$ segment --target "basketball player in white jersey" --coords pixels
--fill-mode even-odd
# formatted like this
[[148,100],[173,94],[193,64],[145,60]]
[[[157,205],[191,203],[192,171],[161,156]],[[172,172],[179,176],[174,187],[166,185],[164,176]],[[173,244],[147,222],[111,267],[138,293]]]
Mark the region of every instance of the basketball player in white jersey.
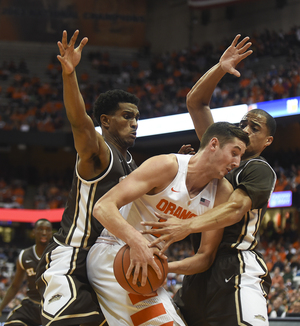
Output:
[[[152,265],[159,278],[161,275],[152,255],[159,249],[148,248],[149,242],[155,238],[151,235],[144,237],[140,232],[146,228],[141,226],[140,221],[158,220],[155,214],[164,212],[183,219],[199,215],[228,199],[233,188],[224,177],[228,172],[239,165],[241,157],[245,150],[248,140],[247,135],[239,128],[229,123],[220,122],[212,125],[207,131],[203,137],[199,151],[194,156],[176,154],[162,155],[150,158],[97,201],[93,211],[94,215],[105,228],[102,232],[95,245],[90,249],[87,259],[87,268],[89,280],[97,295],[100,305],[109,325],[165,325],[169,323],[173,325],[185,325],[177,314],[170,298],[165,290],[161,288],[150,297],[130,294],[119,285],[114,277],[113,268],[114,256],[125,242],[130,246],[130,253],[131,263],[127,273],[128,278],[132,271],[134,275],[133,282],[136,282],[140,269],[142,273],[141,285],[145,285],[147,274],[147,265]],[[213,240],[206,244],[209,248],[206,252],[208,256],[213,256],[221,239],[222,231],[212,231],[214,235]],[[195,268],[193,272],[197,272],[197,256],[194,260]],[[212,263],[207,259],[208,267]]]

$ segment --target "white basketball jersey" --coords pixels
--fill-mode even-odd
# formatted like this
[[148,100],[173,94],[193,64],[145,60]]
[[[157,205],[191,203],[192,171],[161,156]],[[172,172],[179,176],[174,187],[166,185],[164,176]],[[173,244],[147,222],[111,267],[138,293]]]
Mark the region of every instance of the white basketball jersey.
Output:
[[[131,225],[138,230],[144,230],[149,227],[141,226],[140,221],[153,221],[157,222],[158,218],[153,214],[156,212],[163,215],[165,214],[174,216],[181,219],[185,219],[200,215],[212,208],[213,208],[214,204],[218,181],[218,179],[214,179],[206,185],[202,191],[196,196],[191,199],[186,186],[186,180],[188,164],[192,155],[175,154],[178,162],[178,171],[176,176],[170,184],[161,192],[153,195],[144,195],[130,204],[123,206],[120,210],[121,214],[127,221]],[[105,229],[104,229],[99,239],[103,240],[108,237],[112,237],[117,240],[114,236]],[[144,235],[148,240],[151,241],[156,237],[151,235]]]

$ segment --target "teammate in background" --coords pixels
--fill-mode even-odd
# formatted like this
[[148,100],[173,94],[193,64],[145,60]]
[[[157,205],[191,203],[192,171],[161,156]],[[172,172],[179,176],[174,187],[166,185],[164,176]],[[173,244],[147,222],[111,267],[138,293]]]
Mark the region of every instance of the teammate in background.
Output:
[[[172,243],[185,238],[188,234],[217,229],[226,227],[214,263],[205,273],[185,276],[182,287],[175,295],[174,300],[189,325],[223,325],[227,326],[244,325],[268,325],[267,303],[266,299],[271,282],[267,267],[261,255],[255,249],[257,243],[256,236],[276,181],[276,174],[266,161],[260,155],[263,150],[272,143],[276,128],[276,123],[273,117],[263,110],[256,109],[248,112],[241,120],[240,127],[249,135],[250,143],[243,156],[243,161],[240,166],[229,173],[226,177],[233,186],[234,191],[227,202],[198,217],[187,220],[180,220],[172,218],[165,222],[160,223],[144,223],[150,226],[164,228],[155,231],[156,234],[165,234],[151,244],[156,245],[161,241],[166,240],[163,251]],[[226,73],[231,73],[239,78],[240,74],[235,68],[238,63],[253,52],[248,50],[251,45],[248,36],[238,43],[240,35],[237,35],[230,46],[222,55],[219,62],[199,79],[187,96],[187,106],[193,120],[197,134],[200,141],[206,128],[214,122],[209,107],[210,98],[217,84]],[[194,243],[201,242],[197,238]],[[200,236],[195,234],[195,238]]]
[[41,299],[35,283],[36,273],[36,268],[42,255],[52,236],[52,224],[46,219],[40,219],[35,223],[33,231],[35,240],[35,245],[32,246],[21,251],[16,263],[16,272],[14,278],[3,299],[0,305],[0,315],[3,310],[16,295],[20,289],[24,281],[26,274],[27,284],[27,296],[22,300],[20,305],[13,309],[9,315],[4,325],[12,325],[18,326],[22,324],[27,325],[37,326],[41,325],[41,307],[40,303]]
[[[100,95],[95,102],[93,111],[95,119],[102,129],[102,135],[95,130],[94,121],[87,115],[84,101],[79,89],[75,69],[81,59],[82,50],[88,41],[86,37],[82,39],[78,47],[74,48],[79,33],[77,29],[68,44],[67,37],[67,32],[63,30],[62,41],[58,45],[60,53],[57,57],[62,66],[63,90],[64,102],[68,119],[71,125],[77,157],[72,186],[62,218],[60,230],[53,236],[53,240],[46,249],[37,272],[37,284],[42,297],[42,325],[53,325],[57,326],[76,325],[86,323],[97,325],[105,325],[105,319],[101,311],[95,294],[88,282],[86,271],[86,256],[90,247],[92,246],[103,229],[102,225],[93,217],[92,210],[97,200],[125,176],[135,169],[136,165],[128,150],[135,142],[139,116],[138,104],[140,100],[135,96],[122,90],[112,90]],[[186,152],[193,150],[190,146],[182,146],[181,151]]]
[[[203,137],[199,151],[194,155],[187,155],[173,154],[156,156],[147,160],[138,168],[98,200],[93,211],[94,215],[105,228],[95,244],[90,250],[87,259],[87,268],[89,280],[97,294],[102,310],[106,317],[109,325],[165,325],[171,323],[175,325],[184,325],[183,321],[178,316],[170,298],[167,293],[162,287],[150,297],[130,294],[119,285],[114,276],[113,269],[114,257],[125,242],[130,246],[130,253],[131,263],[127,272],[127,279],[134,272],[133,282],[136,283],[138,274],[142,271],[141,286],[145,285],[147,277],[147,266],[151,265],[161,279],[161,273],[154,259],[153,255],[158,249],[148,247],[149,241],[153,240],[153,236],[144,237],[140,232],[142,229],[140,224],[142,220],[158,220],[155,214],[165,209],[171,212],[178,218],[188,218],[198,215],[227,200],[233,189],[229,182],[223,178],[231,169],[238,166],[248,143],[248,136],[239,128],[227,122],[220,122],[211,125]],[[222,235],[222,230],[211,231],[210,241],[205,244],[208,255],[213,255],[216,251]],[[192,263],[195,273],[199,267],[197,263],[198,259],[196,256]]]

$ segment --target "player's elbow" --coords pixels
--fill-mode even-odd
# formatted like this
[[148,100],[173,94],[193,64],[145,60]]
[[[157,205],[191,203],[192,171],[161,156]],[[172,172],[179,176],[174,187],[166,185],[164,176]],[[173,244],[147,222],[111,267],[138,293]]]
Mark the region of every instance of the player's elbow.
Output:
[[[211,267],[214,261],[216,253],[211,253],[209,254],[200,254],[201,255],[201,259],[196,263],[194,263],[192,267],[191,265],[190,268],[186,271],[185,275],[191,275],[205,272],[207,270]],[[196,254],[196,256],[199,255],[199,254]]]
[[94,206],[93,211],[93,215],[100,223],[101,221],[101,217],[102,217],[104,212],[103,211],[103,204],[101,200],[98,200]]
[[231,225],[238,223],[243,217],[247,211],[249,211],[251,208],[251,203],[250,203],[247,201],[234,201],[229,204],[230,205],[231,215],[230,213],[231,219]]

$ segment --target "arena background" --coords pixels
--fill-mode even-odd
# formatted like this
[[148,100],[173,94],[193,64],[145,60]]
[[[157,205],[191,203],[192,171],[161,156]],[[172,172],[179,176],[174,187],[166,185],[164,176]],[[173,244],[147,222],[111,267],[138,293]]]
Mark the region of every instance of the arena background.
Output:
[[[108,52],[113,60],[121,64],[124,59],[128,60],[137,59],[142,66],[148,67],[150,58],[161,53],[189,49],[195,45],[200,46],[209,42],[217,46],[226,40],[228,45],[238,32],[244,36],[262,32],[267,29],[278,32],[286,32],[294,28],[299,29],[300,0],[164,0],[84,0],[2,0],[0,4],[0,64],[4,62],[25,60],[31,73],[47,81],[46,68],[51,58],[58,53],[56,44],[65,28],[70,34],[79,28],[81,37],[87,36],[89,41],[78,69],[78,74],[88,72],[92,81],[96,81],[99,77],[88,64],[88,53],[95,51]],[[34,195],[39,183],[47,174],[71,181],[75,159],[72,136],[67,125],[63,130],[48,132],[9,130],[0,130],[0,179],[11,175],[27,180],[27,193]],[[291,117],[277,118],[278,128],[273,145],[265,151],[264,156],[273,163],[279,161],[282,165],[290,163],[291,152],[295,154],[299,165],[300,141],[300,115]],[[190,143],[198,149],[199,143],[193,130],[159,136],[138,138],[135,146],[131,151],[138,164],[153,155],[177,151],[183,143]],[[31,223],[5,221],[0,217],[0,230],[1,244],[16,245],[22,249],[32,243]],[[300,234],[299,215],[299,207],[270,209],[268,218],[281,219],[280,223],[285,224],[284,217],[288,215],[294,229]],[[1,116],[9,102],[4,93],[9,82],[1,80],[0,106]],[[270,55],[266,60],[252,63],[256,65],[263,64],[267,66],[283,64],[281,55],[274,58]],[[23,208],[33,209],[33,199],[27,198]],[[217,62],[218,57],[211,57],[212,66]],[[55,228],[59,228],[59,223],[54,223]]]

